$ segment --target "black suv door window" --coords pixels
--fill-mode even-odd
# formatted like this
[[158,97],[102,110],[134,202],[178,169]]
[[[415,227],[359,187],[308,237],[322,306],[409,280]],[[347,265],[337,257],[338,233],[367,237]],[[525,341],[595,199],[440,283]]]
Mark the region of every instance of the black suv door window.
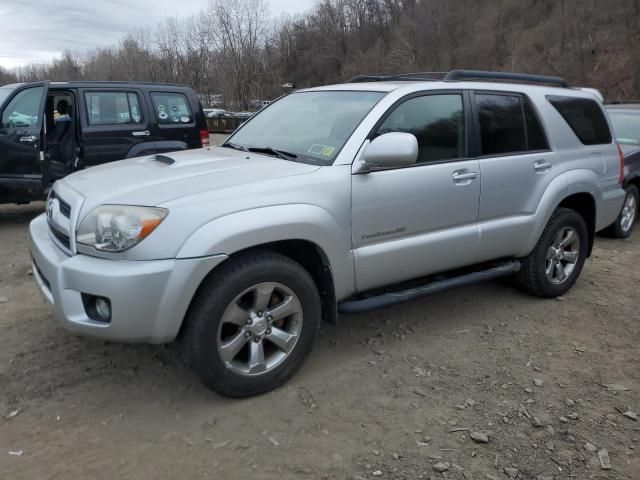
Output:
[[2,113],[1,128],[10,128],[33,127],[37,126],[40,114],[40,107],[42,99],[44,87],[36,87],[24,90],[18,93],[8,104],[4,109]]
[[93,126],[100,125],[118,125],[139,124],[143,123],[143,118],[139,103],[137,94],[130,92],[123,92],[91,91],[85,93],[86,106],[89,125]]
[[151,95],[156,116],[159,124],[163,125],[176,124],[189,124],[193,122],[193,116],[185,95],[180,93],[152,93]]
[[546,97],[568,124],[582,143],[586,145],[608,144],[612,142],[612,138],[610,130],[602,109],[594,99],[554,96]]
[[474,93],[480,131],[481,155],[493,155],[517,153],[529,151],[548,150],[548,144],[540,122],[529,101],[521,95],[489,93]]
[[392,132],[404,132],[413,134],[418,139],[419,151],[417,163],[422,163],[461,158],[465,156],[463,97],[459,94],[437,94],[415,97],[410,99],[399,105],[384,121],[376,132],[376,136]]

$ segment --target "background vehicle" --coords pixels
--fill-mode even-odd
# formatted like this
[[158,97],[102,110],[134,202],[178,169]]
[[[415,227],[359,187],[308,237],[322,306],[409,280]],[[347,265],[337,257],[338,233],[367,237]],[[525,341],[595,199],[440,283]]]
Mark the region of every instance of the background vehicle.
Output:
[[199,100],[193,90],[181,85],[105,82],[36,82],[0,87],[0,203],[16,202],[20,203],[42,198],[52,182],[78,169],[132,157],[201,147],[209,144],[209,137]]
[[640,201],[640,103],[633,104],[612,104],[606,106],[616,139],[620,147],[624,160],[624,180],[623,185],[626,192],[626,197],[621,211],[615,222],[607,229],[607,233],[619,238],[627,238],[632,232],[638,216],[638,208]]
[[217,108],[204,108],[203,111],[207,119],[208,118],[212,118],[223,117],[229,114],[225,109]]
[[[358,82],[304,90],[282,97],[253,116],[220,147],[127,161],[80,172],[55,183],[47,204],[47,212],[30,224],[30,242],[35,280],[62,323],[74,332],[115,340],[163,343],[179,338],[205,385],[229,396],[247,396],[275,388],[296,373],[309,353],[321,321],[336,322],[338,313],[361,312],[481,280],[513,275],[520,289],[545,299],[566,293],[576,281],[592,248],[595,232],[614,222],[625,196],[620,184],[620,159],[601,103],[590,93],[570,88],[563,80],[549,77],[454,70],[437,82],[426,74],[358,78]],[[494,83],[504,81],[546,83],[552,86]]]

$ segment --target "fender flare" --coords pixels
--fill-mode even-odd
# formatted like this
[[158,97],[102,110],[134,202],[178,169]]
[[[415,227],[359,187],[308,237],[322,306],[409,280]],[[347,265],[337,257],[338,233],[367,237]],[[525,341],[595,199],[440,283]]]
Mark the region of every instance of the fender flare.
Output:
[[[590,170],[584,169],[567,171],[555,178],[548,187],[539,203],[537,213],[534,215],[537,220],[534,226],[532,235],[526,249],[522,256],[528,255],[534,248],[553,214],[562,202],[573,195],[582,193],[590,195],[595,200],[594,192],[598,191],[598,177],[596,173]],[[597,210],[597,201],[595,201],[596,208]],[[545,214],[538,214],[543,211]]]
[[323,208],[308,204],[287,204],[270,206],[236,212],[215,219],[203,225],[190,236],[178,252],[177,258],[192,258],[223,254],[229,256],[240,251],[279,241],[292,240],[304,240],[316,245],[324,255],[333,274],[335,292],[338,299],[350,295],[354,287],[354,270],[350,231],[344,230],[332,215]]

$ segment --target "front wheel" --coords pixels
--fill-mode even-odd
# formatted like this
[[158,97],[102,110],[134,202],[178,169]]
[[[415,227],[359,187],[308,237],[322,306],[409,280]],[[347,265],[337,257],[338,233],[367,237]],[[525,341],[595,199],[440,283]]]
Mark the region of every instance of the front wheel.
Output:
[[533,295],[544,298],[552,298],[562,295],[570,289],[577,279],[582,269],[587,256],[589,239],[587,227],[583,217],[573,210],[559,207],[553,214],[534,249],[527,257],[521,260],[522,266],[516,277],[516,282],[519,288]]
[[294,261],[275,252],[253,252],[228,260],[205,281],[198,292],[188,315],[184,342],[193,367],[207,387],[223,395],[234,397],[244,397],[266,392],[284,383],[300,368],[310,352],[321,320],[321,302],[315,283],[307,271]]

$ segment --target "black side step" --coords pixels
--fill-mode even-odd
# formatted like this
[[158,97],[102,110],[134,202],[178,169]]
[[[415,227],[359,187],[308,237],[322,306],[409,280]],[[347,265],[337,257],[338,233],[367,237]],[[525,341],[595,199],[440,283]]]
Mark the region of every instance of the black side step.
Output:
[[521,267],[519,260],[513,260],[485,270],[437,281],[418,287],[402,291],[386,293],[380,295],[359,300],[349,300],[338,303],[338,312],[348,314],[354,314],[376,309],[411,300],[416,298],[442,292],[454,288],[510,275],[519,271]]

